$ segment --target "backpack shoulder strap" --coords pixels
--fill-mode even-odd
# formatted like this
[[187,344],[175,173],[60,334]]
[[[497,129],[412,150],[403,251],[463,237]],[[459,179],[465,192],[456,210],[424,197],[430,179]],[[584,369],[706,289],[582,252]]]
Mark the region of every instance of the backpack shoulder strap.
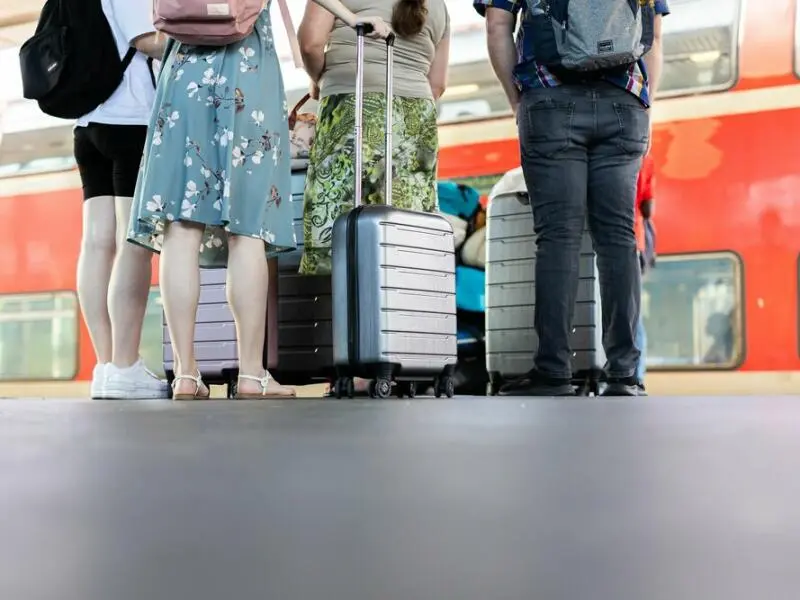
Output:
[[134,47],[130,47],[122,60],[121,68],[124,73],[127,70],[136,54],[139,51]]
[[151,83],[155,89],[157,87],[157,83],[154,68],[154,60],[152,57],[148,57],[147,61],[148,71],[151,79]]
[[278,0],[278,4],[289,42],[294,63],[297,68],[303,68],[303,64],[298,41],[286,0]]

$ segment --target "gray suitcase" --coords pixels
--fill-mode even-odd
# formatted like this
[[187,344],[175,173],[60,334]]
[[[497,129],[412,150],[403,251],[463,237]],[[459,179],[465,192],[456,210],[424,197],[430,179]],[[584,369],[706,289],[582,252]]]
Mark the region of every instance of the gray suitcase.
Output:
[[415,396],[417,382],[433,382],[436,397],[454,395],[453,370],[457,360],[454,236],[450,224],[442,216],[398,209],[391,206],[393,37],[387,40],[386,205],[370,206],[361,205],[364,26],[357,27],[357,58],[354,209],[335,220],[332,236],[333,356],[339,375],[334,387],[335,396],[352,395],[352,377],[371,378],[370,396],[384,398],[391,396],[393,380],[397,382],[397,395]]
[[[535,297],[535,235],[533,231],[533,219],[526,191],[508,191],[493,197],[489,204],[487,216],[486,267],[486,365],[490,380],[489,393],[493,396],[504,382],[527,373],[533,364],[533,353],[538,344],[534,323]],[[602,344],[602,321],[599,300],[600,296],[595,257],[590,236],[587,230],[583,236],[580,259],[578,295],[573,320],[571,340],[573,377],[581,395],[597,394],[604,364],[606,360]]]
[[[228,397],[233,396],[238,375],[238,356],[235,325],[232,313],[227,302],[225,289],[226,269],[200,269],[200,294],[194,336],[194,350],[199,369],[206,383],[226,385]],[[278,329],[278,285],[277,260],[269,260],[269,289],[267,305],[265,309],[267,313],[267,332],[264,351],[264,366],[271,370],[276,367],[278,355],[278,337],[276,333]],[[170,385],[174,379],[174,355],[168,329],[164,318],[163,333],[163,356],[165,372]]]
[[275,374],[279,381],[290,384],[303,385],[316,381],[334,379],[331,286],[330,275],[311,276],[299,275],[298,270],[303,251],[303,199],[306,171],[306,164],[293,165],[292,176],[292,193],[291,200],[294,210],[294,225],[297,249],[279,257],[278,314],[278,362]]

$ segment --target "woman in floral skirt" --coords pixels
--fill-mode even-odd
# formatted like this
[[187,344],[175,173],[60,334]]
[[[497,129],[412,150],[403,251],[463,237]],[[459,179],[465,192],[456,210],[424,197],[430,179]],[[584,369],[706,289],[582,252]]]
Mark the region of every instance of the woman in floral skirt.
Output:
[[[347,8],[357,14],[375,14],[390,22],[397,36],[394,48],[393,147],[392,195],[394,207],[432,213],[436,208],[436,181],[438,156],[437,101],[445,90],[449,57],[450,23],[445,0],[342,0]],[[356,50],[355,36],[327,12],[309,2],[298,33],[306,71],[312,81],[311,97],[320,97],[315,142],[311,149],[304,199],[304,253],[300,267],[301,275],[319,275],[331,273],[331,246],[333,225],[338,216],[352,209],[355,186],[354,174]],[[366,204],[384,203],[385,157],[385,90],[386,56],[385,44],[367,41],[364,51],[364,83],[362,200]]]
[[[209,398],[209,392],[200,375],[192,349],[199,293],[199,267],[227,268],[227,295],[236,323],[240,374],[236,393],[241,398],[293,397],[295,391],[274,381],[263,366],[268,276],[267,258],[295,248],[290,201],[290,165],[287,112],[279,61],[273,39],[268,0],[251,34],[240,42],[222,47],[199,47],[169,41],[159,77],[156,101],[133,206],[128,239],[160,253],[160,282],[166,317],[175,356],[174,399]],[[337,0],[313,0],[353,27],[357,18]],[[390,30],[380,18],[360,17],[357,21],[373,23],[376,37],[385,37]]]

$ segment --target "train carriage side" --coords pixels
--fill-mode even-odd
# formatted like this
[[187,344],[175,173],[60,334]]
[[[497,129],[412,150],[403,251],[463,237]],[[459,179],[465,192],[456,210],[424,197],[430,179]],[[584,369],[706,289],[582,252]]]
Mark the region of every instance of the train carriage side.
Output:
[[[654,393],[766,393],[800,390],[800,349],[798,345],[798,259],[800,255],[799,141],[800,137],[800,81],[797,56],[797,0],[772,0],[769,12],[746,0],[671,0],[672,14],[664,22],[666,55],[662,94],[654,109],[654,149],[657,165],[657,214],[659,265],[645,281],[643,312],[648,332],[648,389]],[[80,243],[81,211],[79,179],[68,159],[62,165],[3,174],[0,164],[0,229],[4,250],[0,268],[0,395],[86,395],[93,362],[88,335],[79,314],[75,286],[75,267]],[[440,132],[440,179],[461,179],[486,192],[502,173],[520,164],[514,121],[504,111],[503,99],[487,62],[452,69],[450,103],[442,106]],[[155,274],[143,341],[143,353],[153,367],[160,365],[161,311]],[[482,118],[459,119],[461,108],[479,105],[489,108]],[[56,148],[43,131],[41,145],[54,157],[67,156],[69,147]],[[0,151],[3,162],[13,162],[7,137]]]

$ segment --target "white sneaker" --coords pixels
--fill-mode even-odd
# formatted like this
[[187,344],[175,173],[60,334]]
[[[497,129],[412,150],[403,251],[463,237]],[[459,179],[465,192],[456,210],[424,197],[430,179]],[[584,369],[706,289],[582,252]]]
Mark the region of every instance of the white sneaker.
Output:
[[109,363],[99,363],[94,367],[90,390],[90,395],[92,399],[103,399],[105,391],[107,375],[107,367]]
[[165,399],[169,397],[169,387],[167,383],[148,370],[143,361],[139,359],[135,364],[127,368],[120,368],[110,363],[106,366],[106,384],[103,396],[108,399]]

